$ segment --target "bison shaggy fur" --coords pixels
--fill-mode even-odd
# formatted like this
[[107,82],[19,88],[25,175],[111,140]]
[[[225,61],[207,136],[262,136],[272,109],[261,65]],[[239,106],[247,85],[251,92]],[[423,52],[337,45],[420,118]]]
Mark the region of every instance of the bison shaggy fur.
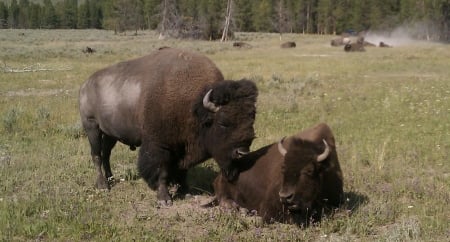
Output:
[[286,43],[282,43],[280,47],[283,48],[294,48],[296,47],[296,43],[294,42],[284,42]]
[[328,125],[322,123],[291,136],[285,138],[278,142],[265,146],[245,156],[239,162],[240,172],[238,179],[229,182],[221,173],[214,181],[215,198],[211,204],[216,203],[225,208],[237,208],[241,207],[251,210],[256,210],[257,214],[261,216],[264,222],[270,222],[303,223],[312,219],[319,220],[324,209],[339,206],[343,196],[343,178],[336,150],[334,137]]
[[187,192],[186,175],[188,169],[212,157],[216,160],[225,176],[231,180],[237,176],[237,168],[232,165],[232,161],[247,153],[254,137],[253,125],[256,111],[255,105],[258,92],[255,84],[248,80],[233,81],[224,79],[222,73],[210,59],[198,53],[179,49],[165,47],[139,58],[122,62],[95,72],[81,87],[79,100],[81,120],[91,147],[91,155],[97,171],[96,187],[101,188],[109,188],[108,180],[112,177],[110,165],[110,153],[117,141],[129,146],[132,150],[140,146],[138,157],[138,170],[140,175],[152,189],[157,190],[157,199],[161,204],[170,205],[172,201],[168,191],[168,184],[180,184],[180,194]]

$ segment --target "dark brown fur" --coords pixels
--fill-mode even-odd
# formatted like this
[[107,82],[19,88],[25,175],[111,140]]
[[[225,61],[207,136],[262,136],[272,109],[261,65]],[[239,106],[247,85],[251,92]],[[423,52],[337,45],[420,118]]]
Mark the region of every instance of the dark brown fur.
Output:
[[[221,173],[214,181],[215,198],[221,206],[229,208],[236,205],[252,210],[256,210],[265,222],[278,221],[292,223],[300,223],[317,211],[319,215],[323,205],[339,206],[343,193],[343,179],[335,147],[334,137],[329,127],[325,124],[319,124],[283,140],[283,144],[288,152],[284,157],[279,151],[276,143],[264,147],[245,156],[240,162],[241,172],[237,180],[230,182]],[[323,139],[325,139],[331,149],[330,156],[319,164],[315,159],[317,155],[323,152],[324,148]],[[279,192],[291,193],[294,199],[293,203],[281,202]],[[294,211],[288,208],[294,204],[299,208]]]
[[92,54],[96,52],[96,50],[92,48],[87,46],[86,48],[82,50],[83,53]]
[[233,47],[240,48],[250,48],[253,47],[249,44],[244,42],[234,42],[233,45]]
[[296,43],[294,42],[286,42],[282,44],[281,43],[281,48],[294,48],[296,47]]
[[346,44],[344,47],[344,51],[347,52],[364,52],[365,50],[364,45],[361,43],[356,42],[358,43],[354,43]]
[[[90,141],[92,157],[98,173],[96,186],[100,188],[109,188],[106,178],[112,177],[109,161],[110,152],[117,140],[133,148],[141,146],[138,159],[138,169],[141,176],[151,188],[158,191],[157,198],[164,203],[172,203],[166,186],[171,183],[181,184],[181,193],[187,190],[186,180],[187,169],[212,157],[216,160],[226,176],[231,180],[236,176],[237,171],[230,161],[236,159],[240,153],[247,151],[254,137],[253,123],[255,116],[255,106],[257,91],[255,84],[248,80],[234,81],[224,81],[222,73],[210,59],[197,53],[171,48],[162,48],[146,56],[117,64],[94,73],[83,85],[80,90],[80,110],[82,122]],[[212,89],[209,100],[221,109],[215,112],[204,107],[202,101],[206,93]],[[101,165],[103,165],[105,177],[102,172]]]
[[380,42],[379,44],[379,48],[380,47],[388,48],[393,47],[383,42]]

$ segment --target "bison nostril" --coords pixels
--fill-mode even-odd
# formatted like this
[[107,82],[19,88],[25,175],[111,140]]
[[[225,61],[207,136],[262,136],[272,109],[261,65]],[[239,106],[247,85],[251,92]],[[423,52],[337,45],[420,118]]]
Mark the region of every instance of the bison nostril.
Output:
[[280,199],[283,202],[288,202],[288,203],[292,202],[294,195],[293,193],[280,193],[282,192],[279,193]]

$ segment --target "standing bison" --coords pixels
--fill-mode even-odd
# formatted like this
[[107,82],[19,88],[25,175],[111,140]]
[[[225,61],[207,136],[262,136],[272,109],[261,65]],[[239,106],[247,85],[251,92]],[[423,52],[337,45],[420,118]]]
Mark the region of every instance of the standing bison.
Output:
[[247,153],[254,137],[253,125],[256,111],[255,104],[258,92],[254,83],[248,80],[232,81],[225,81],[221,72],[210,59],[197,53],[171,48],[162,48],[146,56],[116,64],[96,72],[81,86],[79,101],[81,120],[90,142],[92,159],[97,171],[96,188],[109,188],[108,179],[113,177],[110,166],[110,153],[117,141],[127,145],[133,150],[140,145],[137,165],[140,176],[146,181],[150,188],[157,191],[158,202],[163,205],[171,205],[172,201],[168,191],[168,184],[180,184],[179,192],[187,192],[186,177],[187,169],[212,157],[216,160],[227,179],[233,180],[238,172],[232,161]]
[[236,180],[230,181],[220,174],[214,181],[215,199],[221,206],[229,208],[238,206],[257,211],[265,222],[275,221],[293,223],[298,223],[310,217],[320,218],[320,213],[324,206],[338,206],[343,196],[343,178],[336,151],[334,137],[329,127],[322,123],[301,132],[296,135],[285,138],[279,142],[266,146],[243,157],[239,163],[241,172]]

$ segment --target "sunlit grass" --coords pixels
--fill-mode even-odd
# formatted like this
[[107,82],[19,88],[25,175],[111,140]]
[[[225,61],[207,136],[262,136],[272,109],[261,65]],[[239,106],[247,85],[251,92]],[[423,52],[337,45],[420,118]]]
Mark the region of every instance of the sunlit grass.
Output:
[[[449,236],[450,168],[450,94],[449,69],[450,45],[420,43],[385,49],[373,47],[362,53],[346,53],[340,48],[333,48],[328,43],[333,36],[283,35],[281,43],[277,34],[237,33],[237,39],[253,45],[248,49],[233,49],[232,43],[201,41],[159,40],[154,32],[131,33],[119,36],[107,31],[41,30],[0,30],[0,72],[5,67],[21,70],[39,63],[44,68],[54,70],[16,73],[0,73],[0,239],[10,241],[45,239],[51,240],[142,241],[181,240],[313,240],[443,241]],[[113,149],[112,166],[115,177],[120,181],[109,193],[93,189],[95,175],[87,140],[80,127],[77,98],[79,85],[93,72],[108,65],[148,53],[161,46],[170,46],[199,51],[210,57],[229,79],[249,78],[255,81],[259,88],[258,109],[255,126],[257,138],[251,147],[255,149],[297,132],[318,122],[328,122],[336,137],[338,153],[344,174],[347,203],[334,217],[326,218],[320,224],[306,228],[279,224],[263,225],[258,219],[218,209],[203,209],[198,207],[212,191],[210,185],[217,169],[213,160],[191,170],[189,182],[200,196],[176,201],[172,209],[156,209],[156,196],[137,175],[135,164],[137,153],[120,144]],[[297,41],[296,49],[279,49],[283,41]],[[90,56],[80,51],[88,45],[98,51]],[[68,70],[56,70],[66,66]]]

